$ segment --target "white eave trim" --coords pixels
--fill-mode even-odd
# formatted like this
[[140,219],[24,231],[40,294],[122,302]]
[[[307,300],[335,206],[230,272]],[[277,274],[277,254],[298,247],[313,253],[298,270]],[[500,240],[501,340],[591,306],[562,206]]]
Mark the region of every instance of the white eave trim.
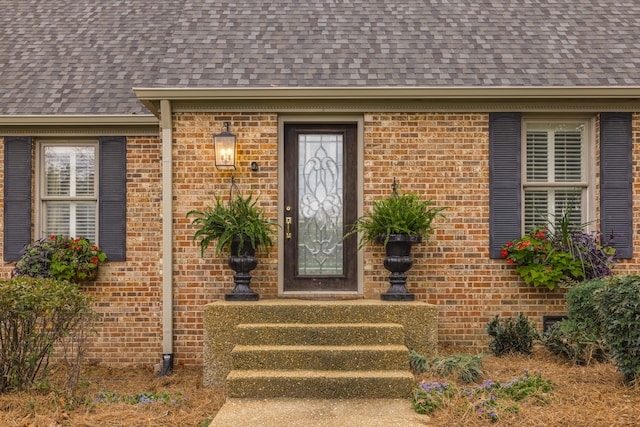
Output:
[[158,118],[152,115],[15,115],[0,115],[0,135],[61,136],[102,136],[106,135],[115,136],[153,136],[158,134],[159,124]]
[[158,119],[152,115],[0,115],[0,126],[85,126],[89,125],[110,126],[131,126],[158,125]]
[[479,112],[496,111],[545,112],[555,111],[572,112],[640,111],[640,86],[623,87],[305,87],[181,88],[134,88],[135,96],[154,114],[159,116],[160,100],[170,100],[173,113],[234,111],[247,112],[312,113],[355,113],[383,111],[388,112],[439,111],[475,111]]
[[254,87],[232,88],[134,88],[135,95],[142,101],[151,101],[163,99],[174,100],[293,100],[348,99],[510,99],[627,99],[640,98],[640,86],[584,87],[549,86],[549,87],[389,87],[364,87],[358,88],[346,87]]

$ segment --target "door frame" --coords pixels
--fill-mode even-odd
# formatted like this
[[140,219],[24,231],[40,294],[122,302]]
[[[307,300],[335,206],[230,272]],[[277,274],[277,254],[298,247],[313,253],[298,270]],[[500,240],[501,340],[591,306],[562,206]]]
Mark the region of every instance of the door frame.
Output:
[[362,295],[364,291],[363,283],[364,263],[364,255],[362,250],[357,250],[357,291],[284,291],[284,224],[285,220],[284,199],[284,125],[294,123],[343,124],[357,124],[357,170],[356,187],[358,192],[357,203],[357,216],[362,216],[363,209],[364,179],[363,175],[364,165],[364,134],[363,130],[364,122],[364,115],[291,115],[283,114],[278,116],[278,222],[280,226],[278,232],[278,296],[316,296],[320,297],[331,295]]

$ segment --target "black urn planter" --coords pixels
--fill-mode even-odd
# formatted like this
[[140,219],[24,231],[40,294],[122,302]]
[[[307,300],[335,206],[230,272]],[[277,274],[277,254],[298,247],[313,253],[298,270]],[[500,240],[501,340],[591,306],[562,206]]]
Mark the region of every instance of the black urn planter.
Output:
[[[250,288],[250,282],[251,278],[250,271],[256,268],[258,262],[255,256],[255,249],[252,245],[250,239],[237,236],[233,238],[230,246],[231,254],[228,264],[234,272],[234,288],[231,293],[225,295],[225,300],[230,301],[259,301],[259,295]],[[241,238],[243,243],[240,249]]]
[[[410,255],[412,245],[422,241],[422,237],[418,235],[396,234],[391,234],[386,244],[386,256],[384,260],[384,268],[391,272],[389,277],[390,287],[387,292],[381,295],[381,300],[390,301],[413,301],[416,297],[408,291],[406,287],[406,271],[412,267],[412,259]],[[384,244],[384,239],[380,241]]]

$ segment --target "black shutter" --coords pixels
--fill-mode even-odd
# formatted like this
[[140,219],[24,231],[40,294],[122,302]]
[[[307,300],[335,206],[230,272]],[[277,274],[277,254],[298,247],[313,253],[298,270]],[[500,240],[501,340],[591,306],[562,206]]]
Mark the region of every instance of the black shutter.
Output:
[[490,258],[501,258],[501,247],[509,241],[520,237],[521,233],[521,113],[489,113],[489,174],[490,222],[489,226],[490,240]]
[[102,250],[106,253],[108,261],[125,261],[126,257],[126,137],[100,137],[100,167],[99,202],[99,244]]
[[20,252],[31,240],[31,201],[32,195],[31,191],[32,173],[32,142],[31,137],[4,137],[4,230],[3,245],[4,261],[9,262],[17,261],[21,256]]
[[600,113],[600,170],[601,174],[600,221],[602,235],[605,241],[613,234],[612,244],[616,249],[616,258],[632,258],[633,253],[632,232],[632,113]]

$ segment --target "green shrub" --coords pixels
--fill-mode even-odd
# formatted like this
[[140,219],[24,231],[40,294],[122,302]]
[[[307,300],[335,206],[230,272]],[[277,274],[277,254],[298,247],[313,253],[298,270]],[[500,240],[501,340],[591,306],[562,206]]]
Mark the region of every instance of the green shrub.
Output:
[[415,375],[425,373],[428,369],[428,361],[425,356],[418,353],[414,350],[412,350],[409,355],[409,365],[411,370]]
[[439,376],[444,377],[455,376],[457,380],[467,383],[474,382],[478,380],[482,373],[482,355],[476,355],[460,354],[434,358],[430,361],[424,356],[412,350],[409,356],[410,368],[414,374],[421,374],[430,371]]
[[566,319],[553,325],[551,329],[544,334],[541,340],[543,346],[551,352],[555,354],[564,356],[567,360],[575,364],[584,365],[588,365],[593,361],[601,362],[608,359],[608,354],[602,339],[601,333],[584,327],[583,324],[579,323],[572,319]]
[[11,279],[0,283],[0,393],[11,390],[24,390],[36,382],[39,375],[45,371],[54,347],[54,343],[69,334],[80,321],[93,313],[90,298],[80,292],[77,285],[64,281],[28,277],[24,276]]
[[490,379],[484,381],[481,385],[469,386],[461,388],[452,383],[430,382],[423,382],[414,389],[412,400],[412,405],[415,411],[421,414],[432,414],[438,409],[450,406],[455,407],[455,411],[465,417],[474,415],[481,419],[497,422],[504,413],[517,413],[519,409],[519,403],[525,401],[532,401],[539,404],[547,404],[554,385],[551,381],[542,377],[541,373],[532,376],[526,369],[524,375],[505,383],[494,381]]
[[589,328],[601,330],[601,323],[599,319],[599,310],[594,298],[594,294],[605,286],[607,279],[600,278],[582,282],[573,287],[567,292],[566,297],[568,318]]
[[460,391],[453,385],[448,383],[432,382],[426,382],[419,385],[414,392],[412,400],[412,405],[415,411],[420,414],[431,414],[436,410],[443,407],[448,406],[453,399]]
[[432,369],[437,375],[446,377],[454,375],[460,382],[469,383],[474,382],[478,380],[482,373],[482,355],[473,355],[461,354],[459,355],[454,355],[438,358],[434,358],[431,363]]
[[604,361],[608,358],[607,350],[602,337],[602,327],[598,308],[593,295],[605,286],[606,279],[596,279],[580,283],[569,290],[566,295],[568,318],[554,325],[541,339],[542,344],[552,353],[565,356],[570,361],[576,364],[588,364],[592,361]]
[[531,354],[534,341],[539,338],[534,322],[529,322],[527,317],[520,313],[514,317],[508,317],[501,320],[497,314],[494,319],[487,324],[487,332],[492,339],[489,344],[490,350],[497,356],[513,353]]
[[619,371],[623,374],[625,381],[630,383],[640,378],[640,276],[619,276],[611,279],[603,289],[595,294],[596,301],[601,315],[603,336],[612,357]]

